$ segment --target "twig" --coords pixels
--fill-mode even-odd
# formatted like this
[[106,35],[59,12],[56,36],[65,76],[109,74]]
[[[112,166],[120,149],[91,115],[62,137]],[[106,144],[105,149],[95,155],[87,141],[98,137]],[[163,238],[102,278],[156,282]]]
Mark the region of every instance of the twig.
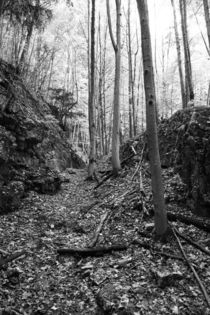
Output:
[[0,269],[6,264],[9,262],[14,260],[20,257],[21,256],[26,254],[26,251],[20,251],[22,252],[17,252],[13,254],[12,253],[9,257],[2,259],[0,259]]
[[141,156],[139,163],[131,179],[132,182],[139,169],[141,169],[142,164],[143,160],[143,156],[146,145],[144,141],[144,145],[142,149]]
[[185,236],[176,230],[176,233],[184,240],[195,247],[196,248],[200,250],[206,254],[210,256],[210,251],[206,249],[202,246],[196,242],[191,240],[191,239]]
[[132,153],[126,158],[121,162],[121,167],[124,167],[127,162],[136,155],[136,151],[133,149],[132,148]]
[[178,234],[176,228],[173,228],[172,230],[175,237],[177,241],[181,252],[187,264],[193,273],[200,288],[204,296],[208,306],[210,309],[210,299],[206,290],[198,275],[196,271],[188,259],[180,241],[178,237]]
[[168,258],[175,259],[183,261],[184,259],[182,257],[175,255],[170,254],[160,251],[156,251],[155,250],[154,255],[158,255],[159,253],[159,255],[164,256]]
[[98,226],[96,230],[95,235],[92,241],[88,247],[91,248],[95,246],[98,240],[99,236],[100,233],[103,227],[105,220],[106,220],[109,213],[108,210],[106,213],[101,216],[100,224]]
[[101,203],[97,200],[98,201],[95,201],[91,204],[87,206],[80,210],[83,214],[85,214],[94,207],[99,204]]
[[151,247],[151,245],[147,242],[143,242],[136,239],[132,242],[132,244],[136,244],[142,247],[151,251],[151,254],[156,255],[156,254],[159,255],[174,259],[183,260],[183,258],[179,256],[174,255],[159,251],[157,251]]
[[103,183],[113,176],[113,172],[112,171],[105,177],[104,177],[102,181],[97,184],[94,188],[94,190],[101,186]]

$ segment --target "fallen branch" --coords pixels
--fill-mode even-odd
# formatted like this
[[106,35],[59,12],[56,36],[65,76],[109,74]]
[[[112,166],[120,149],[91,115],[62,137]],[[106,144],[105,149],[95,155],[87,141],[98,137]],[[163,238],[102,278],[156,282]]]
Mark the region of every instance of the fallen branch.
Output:
[[76,255],[84,257],[91,256],[102,256],[105,254],[110,253],[114,251],[118,251],[125,250],[127,249],[127,245],[113,245],[109,246],[101,246],[93,248],[61,248],[57,250],[57,253],[61,255]]
[[190,224],[195,226],[196,227],[205,231],[210,232],[210,222],[209,222],[205,220],[193,217],[183,216],[185,215],[177,214],[172,212],[168,212],[167,214],[169,222],[170,221],[177,221],[177,220],[186,224],[190,225]]
[[99,236],[100,233],[103,227],[104,223],[106,220],[109,213],[108,210],[106,213],[102,215],[100,222],[95,233],[95,235],[92,241],[88,247],[91,248],[95,246],[98,240]]
[[179,260],[183,260],[183,258],[182,257],[170,254],[160,251],[157,251],[154,249],[152,247],[148,242],[143,242],[136,239],[131,243],[134,244],[138,245],[146,249],[149,249],[153,255],[158,255],[165,256],[165,257]]
[[[121,167],[123,168],[125,166],[128,161],[129,160],[134,156],[136,155],[136,152],[134,148],[132,146],[132,154],[130,155],[121,162]],[[104,179],[95,186],[94,189],[97,189],[99,187],[106,181],[113,176],[114,176],[113,171],[112,173],[112,169],[105,178],[104,176]]]
[[193,273],[198,284],[204,296],[208,306],[210,309],[210,299],[207,292],[205,288],[196,271],[188,259],[180,241],[178,237],[178,234],[176,228],[173,228],[172,230],[175,237],[177,241],[181,252],[187,264]]
[[185,236],[176,230],[176,232],[179,236],[180,237],[187,242],[196,248],[200,250],[206,254],[210,256],[210,251],[205,248],[196,242],[191,240],[191,239]]
[[132,153],[126,158],[121,162],[121,167],[123,168],[131,158],[132,158],[137,154],[133,147],[131,147],[132,149]]
[[20,257],[21,256],[26,254],[26,251],[19,251],[21,252],[17,252],[13,254],[12,253],[9,257],[2,259],[0,259],[0,269],[6,264],[9,262],[10,262]]
[[94,190],[101,186],[103,183],[113,176],[113,172],[112,171],[105,177],[103,177],[105,178],[94,187]]
[[87,206],[86,205],[83,209],[79,210],[83,213],[83,215],[90,211],[90,210],[100,203],[98,200],[96,201],[95,201],[91,204]]
[[140,170],[141,170],[143,159],[144,152],[146,147],[146,143],[144,141],[144,145],[142,149],[141,156],[139,163],[131,179],[131,183],[132,182],[135,176],[138,172]]

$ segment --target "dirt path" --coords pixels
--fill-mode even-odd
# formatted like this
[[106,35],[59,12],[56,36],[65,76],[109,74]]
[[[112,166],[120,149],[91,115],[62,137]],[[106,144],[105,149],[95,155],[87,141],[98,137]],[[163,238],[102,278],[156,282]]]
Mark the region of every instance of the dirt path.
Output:
[[[20,211],[0,217],[0,249],[10,254],[20,250],[25,250],[26,254],[0,270],[0,315],[21,314],[122,314],[209,314],[203,297],[191,273],[183,261],[175,258],[167,259],[156,251],[163,251],[169,254],[180,257],[180,253],[174,239],[164,245],[154,242],[151,236],[151,231],[153,219],[149,216],[143,216],[139,202],[133,194],[138,186],[135,182],[131,182],[132,172],[128,170],[124,170],[120,178],[110,180],[94,192],[95,183],[85,182],[86,171],[76,169],[74,174],[69,174],[69,182],[64,183],[60,192],[54,196],[31,193],[24,202]],[[56,250],[60,247],[86,247],[93,239],[101,217],[108,211],[109,215],[99,239],[98,243],[102,245],[121,244],[127,244],[128,248],[124,251],[117,251],[103,256],[82,258],[78,256],[58,256]],[[196,268],[208,291],[210,286],[210,258],[191,246],[185,246],[187,255]],[[180,230],[200,241],[208,239],[207,233],[197,230],[193,226],[187,227],[179,222],[174,225]],[[135,238],[151,246],[147,249],[136,245],[129,245]],[[140,235],[142,231],[146,232],[145,237]]]

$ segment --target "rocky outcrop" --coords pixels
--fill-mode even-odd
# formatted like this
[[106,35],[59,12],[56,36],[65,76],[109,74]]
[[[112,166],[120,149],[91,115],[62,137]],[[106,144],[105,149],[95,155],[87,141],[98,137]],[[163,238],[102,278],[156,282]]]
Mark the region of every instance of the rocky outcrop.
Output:
[[47,103],[39,100],[27,89],[23,82],[16,74],[15,69],[10,65],[0,60],[0,212],[11,210],[18,207],[21,199],[27,191],[32,190],[42,193],[55,193],[59,188],[61,183],[60,172],[69,167],[81,168],[86,165],[72,149],[63,131],[59,126],[58,122],[53,116]]
[[187,188],[186,195],[186,200],[191,209],[198,214],[210,216],[210,108],[206,107],[195,107],[176,112],[170,119],[161,122],[159,126],[159,142],[162,166],[167,167],[172,165],[181,177]]

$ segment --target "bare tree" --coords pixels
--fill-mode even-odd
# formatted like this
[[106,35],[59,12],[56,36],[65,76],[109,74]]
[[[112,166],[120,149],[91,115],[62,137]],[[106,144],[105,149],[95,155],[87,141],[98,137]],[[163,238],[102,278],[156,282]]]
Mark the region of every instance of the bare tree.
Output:
[[115,54],[115,73],[114,96],[114,101],[113,120],[112,143],[112,161],[113,173],[117,175],[121,167],[120,162],[119,154],[120,136],[120,82],[121,60],[121,24],[120,26],[121,20],[121,0],[115,0],[116,6],[116,42],[115,42],[112,29],[111,18],[110,13],[109,0],[106,1],[107,7],[107,11],[109,30],[110,36],[114,50]]
[[192,79],[192,72],[191,59],[189,46],[189,42],[187,24],[187,7],[186,0],[179,0],[180,11],[181,17],[182,37],[183,37],[184,56],[185,62],[185,91],[186,99],[187,104],[190,101],[194,101],[194,93]]
[[161,173],[161,168],[159,150],[157,131],[156,116],[156,98],[154,78],[154,74],[152,56],[151,39],[149,25],[149,21],[147,0],[137,0],[138,9],[140,18],[141,30],[141,40],[142,48],[143,64],[144,80],[144,84],[146,103],[146,112],[147,134],[149,156],[151,175],[153,198],[154,205],[155,223],[155,229],[157,236],[164,236],[167,231],[167,217],[165,207],[164,194],[164,190],[162,178]]
[[173,9],[174,25],[175,36],[177,53],[178,66],[180,83],[181,94],[182,102],[182,108],[185,108],[187,105],[186,99],[184,82],[183,75],[182,65],[181,50],[180,41],[179,37],[177,21],[176,10],[174,3],[174,0],[171,0],[172,8]]
[[132,55],[131,42],[131,26],[130,19],[131,13],[130,4],[130,0],[128,0],[127,20],[127,41],[128,61],[128,72],[129,78],[128,82],[129,100],[129,134],[130,138],[136,135],[136,111],[134,99],[134,84],[133,65]]
[[95,157],[96,152],[95,135],[95,101],[94,103],[95,97],[95,0],[92,0],[92,4],[91,23],[91,45],[90,76],[90,85],[89,106],[89,110],[88,114],[89,120],[89,126],[90,148],[89,159],[88,174],[88,178],[93,180],[95,173],[96,162]]
[[208,38],[209,48],[210,46],[210,21],[209,6],[209,1],[207,0],[203,0],[203,5],[204,9],[205,19],[207,31]]

